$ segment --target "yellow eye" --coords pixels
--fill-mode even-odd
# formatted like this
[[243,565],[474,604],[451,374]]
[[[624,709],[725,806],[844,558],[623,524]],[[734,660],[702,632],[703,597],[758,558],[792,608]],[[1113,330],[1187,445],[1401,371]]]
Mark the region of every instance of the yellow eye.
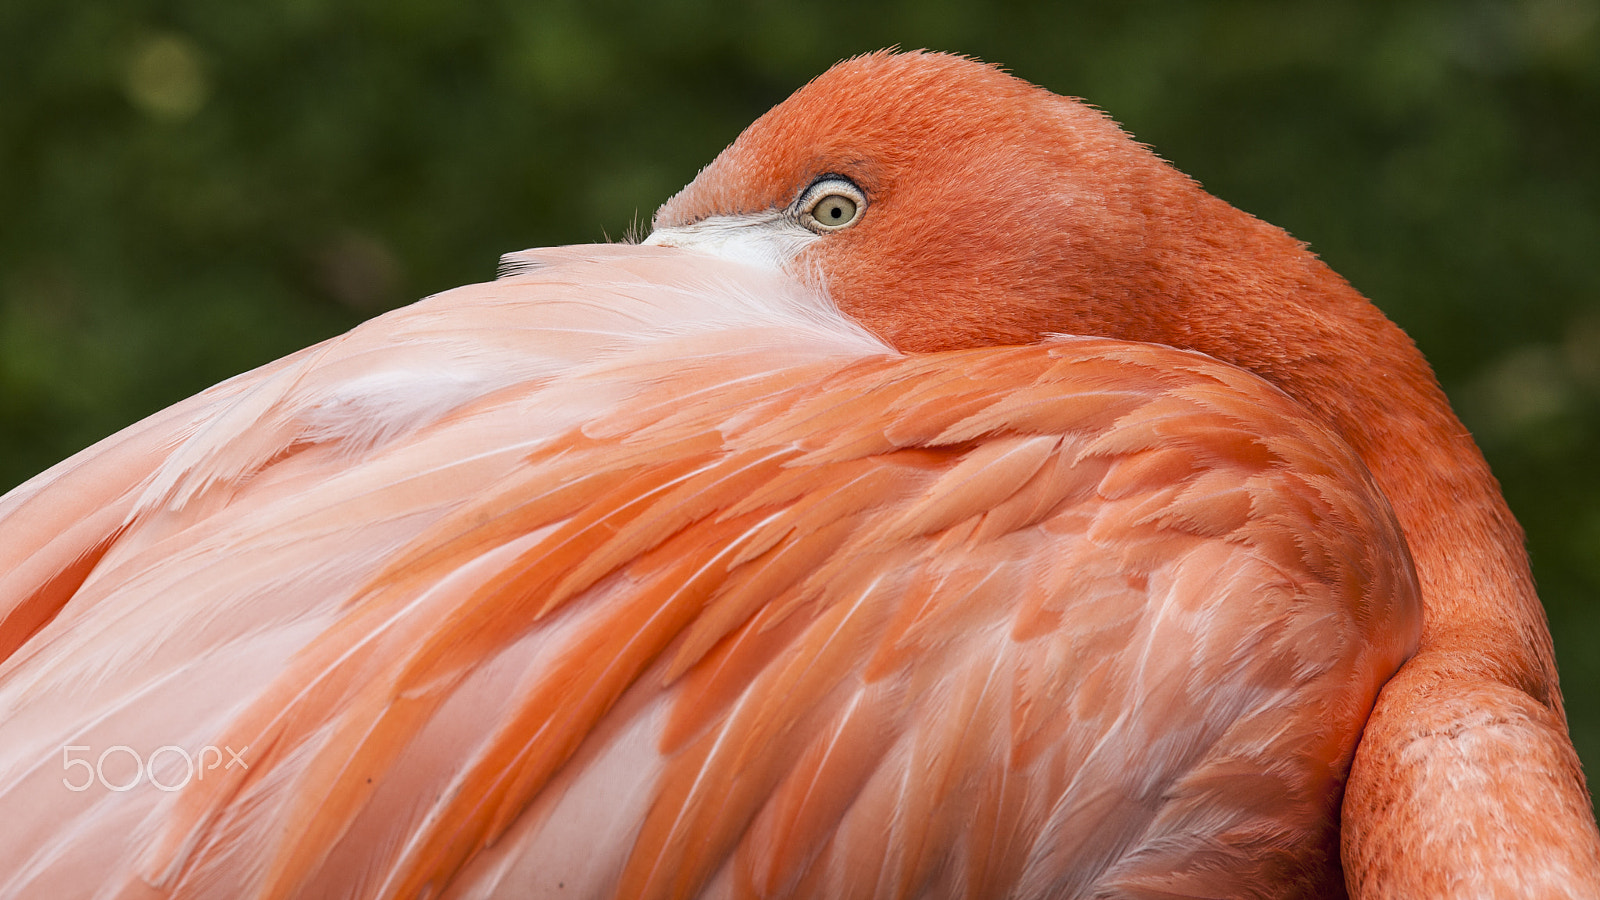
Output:
[[797,200],[800,222],[812,231],[823,232],[837,231],[852,225],[860,219],[866,205],[866,196],[851,180],[829,174],[812,183]]

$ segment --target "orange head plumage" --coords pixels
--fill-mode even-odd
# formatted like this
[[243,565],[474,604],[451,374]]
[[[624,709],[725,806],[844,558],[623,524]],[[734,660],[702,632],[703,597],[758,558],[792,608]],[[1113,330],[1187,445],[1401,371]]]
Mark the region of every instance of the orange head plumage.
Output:
[[[1271,368],[1285,356],[1311,356],[1311,347],[1296,343],[1312,303],[1377,329],[1382,317],[1291,236],[1211,196],[1096,109],[1024,82],[992,66],[950,55],[876,53],[840,63],[757,121],[656,214],[656,243],[688,243],[709,223],[766,218],[767,231],[791,236],[774,255],[795,275],[820,278],[837,304],[901,349],[921,351],[1031,342],[1050,332],[1102,335],[1192,347],[1252,369]],[[807,235],[802,208],[830,178],[860,192],[861,208],[844,227],[815,222]]]

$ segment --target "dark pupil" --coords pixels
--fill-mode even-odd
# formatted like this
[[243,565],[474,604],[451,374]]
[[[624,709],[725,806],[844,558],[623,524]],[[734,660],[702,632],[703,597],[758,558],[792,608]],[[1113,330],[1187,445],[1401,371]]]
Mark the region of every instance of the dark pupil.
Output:
[[828,210],[828,214],[831,218],[836,219],[840,218],[842,215],[842,209],[837,205],[831,205]]

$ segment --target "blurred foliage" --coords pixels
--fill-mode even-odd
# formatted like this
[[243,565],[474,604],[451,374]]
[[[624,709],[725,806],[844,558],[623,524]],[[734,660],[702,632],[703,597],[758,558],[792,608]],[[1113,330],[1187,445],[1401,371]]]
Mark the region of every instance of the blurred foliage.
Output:
[[1600,0],[1396,0],[1382,3],[1153,0],[1091,4],[911,0],[883,5],[699,0],[448,3],[425,0],[281,0],[277,2],[9,0],[0,9],[0,488],[12,485],[110,432],[217,380],[346,329],[364,317],[442,288],[493,277],[498,254],[527,246],[614,239],[634,228],[754,118],[838,58],[888,45],[973,53],[1058,92],[1091,99],[1215,193],[1301,237],[1415,336],[1486,450],[1528,535],[1561,662],[1573,732],[1592,780],[1600,776],[1600,329]]

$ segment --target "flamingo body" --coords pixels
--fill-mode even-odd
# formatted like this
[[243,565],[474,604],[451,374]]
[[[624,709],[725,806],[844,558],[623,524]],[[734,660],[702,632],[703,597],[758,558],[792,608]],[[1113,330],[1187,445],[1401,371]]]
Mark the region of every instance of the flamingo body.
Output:
[[[1419,626],[1416,590],[1393,517],[1353,453],[1264,381],[1194,353],[1097,339],[900,356],[807,294],[747,268],[668,250],[595,247],[522,256],[522,274],[441,295],[222,386],[133,429],[12,496],[5,521],[15,528],[58,492],[94,501],[121,529],[64,608],[7,663],[6,804],[40,811],[9,842],[12,894],[90,895],[89,886],[147,882],[188,896],[413,894],[429,884],[513,896],[559,884],[596,894],[1046,895],[1125,887],[1226,894],[1266,876],[1303,889],[1327,872],[1340,782],[1377,689],[1410,650]],[[248,763],[183,790],[63,791],[58,746],[243,747]],[[18,555],[76,559],[60,539]]]
[[[833,70],[755,125],[661,212],[649,246],[578,247],[513,254],[500,280],[443,293],[220,385],[109,438],[0,499],[0,809],[27,812],[0,817],[0,897],[813,897],[1338,896],[1345,880],[1373,897],[1421,878],[1392,822],[1419,828],[1417,788],[1447,770],[1401,721],[1457,720],[1408,692],[1475,619],[1440,569],[1409,480],[1435,479],[1434,423],[1454,421],[1414,348],[1368,304],[1283,234],[1208,197],[1094,112],[967,60],[913,53],[864,57]],[[1490,634],[1471,644],[1500,687],[1531,705],[1529,742],[1560,728],[1559,698],[1538,647]],[[1537,844],[1540,879],[1581,883],[1591,822]],[[1361,424],[1371,386],[1350,364],[1355,351],[1390,375],[1383,428]],[[932,82],[966,115],[955,123],[915,111]],[[1564,799],[1574,783],[1558,758],[1539,775]],[[1039,134],[988,133],[985,116],[1038,124]],[[1381,454],[1379,437],[1421,452]],[[987,205],[953,217],[962,195]],[[1445,866],[1462,855],[1444,829]]]

